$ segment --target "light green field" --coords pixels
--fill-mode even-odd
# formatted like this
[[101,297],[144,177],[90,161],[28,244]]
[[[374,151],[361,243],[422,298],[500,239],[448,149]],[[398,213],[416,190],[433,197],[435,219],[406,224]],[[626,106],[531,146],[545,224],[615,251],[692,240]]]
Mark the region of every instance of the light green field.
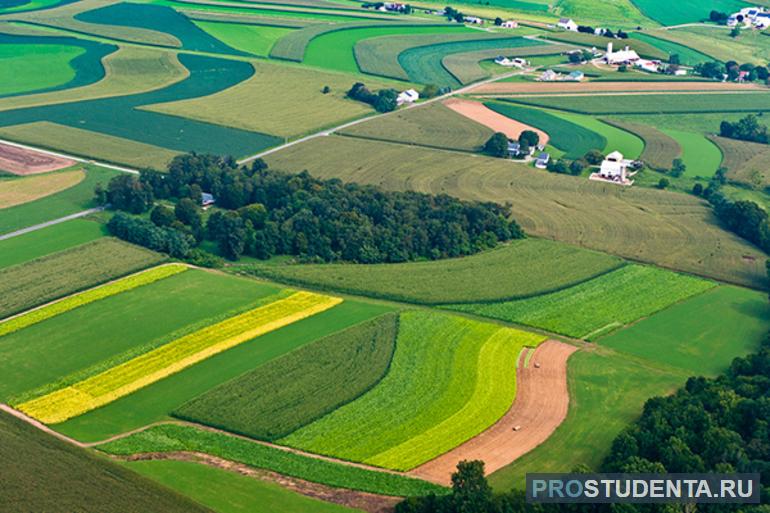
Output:
[[560,16],[573,18],[582,22],[590,21],[614,27],[634,28],[638,25],[650,26],[652,22],[641,13],[631,0],[604,0],[599,3],[588,0],[564,0],[558,3],[558,12]]
[[677,141],[682,150],[681,157],[686,166],[686,171],[684,176],[693,177],[701,177],[707,179],[713,176],[722,164],[722,153],[718,146],[702,135],[694,133],[668,129],[663,129],[662,132]]
[[[345,98],[346,93],[357,79],[345,75],[305,69],[297,67],[259,62],[253,62],[256,72],[253,77],[233,87],[206,97],[149,106],[147,110],[238,128],[272,134],[282,137],[291,138],[358,118],[374,112],[367,104]],[[376,81],[367,81],[367,85],[375,90],[385,86]],[[324,86],[329,86],[332,91],[326,95],[322,93]]]
[[660,312],[608,337],[601,339],[599,343],[618,352],[643,358],[682,369],[689,374],[702,374],[713,375],[723,371],[732,358],[746,355],[754,350],[767,332],[767,321],[770,315],[766,294],[736,287],[722,286]]
[[737,11],[750,5],[740,0],[716,0],[706,3],[695,0],[680,0],[676,2],[668,2],[664,0],[632,0],[644,15],[665,25],[675,25],[703,21],[708,19],[710,10],[715,10],[730,13]]
[[15,141],[57,150],[72,154],[141,168],[146,167],[165,169],[167,165],[178,153],[164,148],[83,129],[43,121],[0,128],[0,136]]
[[257,265],[245,267],[243,271],[279,281],[329,290],[415,303],[432,304],[490,301],[532,296],[562,289],[611,271],[623,265],[622,260],[608,255],[546,240],[532,238],[513,242],[498,249],[463,258],[426,262],[373,265],[334,264],[314,265]]
[[679,301],[707,290],[715,286],[713,282],[650,267],[629,265],[590,281],[550,294],[519,300],[500,303],[461,305],[451,305],[452,309],[519,323],[579,338],[590,340],[665,308]]
[[267,56],[276,41],[293,30],[281,27],[226,23],[220,23],[208,21],[198,21],[194,23],[212,36],[231,47],[244,52],[259,56]]
[[554,111],[550,113],[560,118],[565,119],[575,124],[599,134],[606,139],[607,143],[604,149],[605,153],[609,153],[613,151],[619,151],[628,159],[637,159],[642,154],[645,145],[643,140],[631,132],[612,126],[597,119],[589,116]]
[[[85,48],[71,46],[40,44],[2,44],[0,48],[0,61],[4,64],[0,68],[0,96],[22,93],[64,85],[75,77],[75,71],[70,64],[72,60],[81,55],[85,54]],[[45,74],[41,72],[44,68]]]
[[99,238],[107,234],[106,228],[97,222],[77,219],[8,239],[0,242],[0,269],[70,248]]
[[284,438],[279,443],[313,452],[398,470],[409,470],[453,448],[478,434],[498,420],[509,409],[515,395],[515,377],[511,372],[524,345],[537,346],[545,337],[453,316],[431,312],[408,312],[401,315],[396,351],[388,373],[380,383],[363,396]]
[[220,513],[314,513],[352,513],[356,510],[304,496],[273,483],[196,463],[179,461],[137,461],[123,464],[131,470],[151,479],[188,497],[198,503]]
[[642,153],[639,157],[645,164],[654,169],[670,169],[673,160],[681,156],[682,149],[677,140],[667,135],[658,129],[648,124],[637,123],[632,121],[620,121],[613,119],[605,121],[613,125],[635,134],[644,141],[644,148]]
[[749,62],[757,64],[762,63],[770,59],[770,38],[761,31],[743,30],[740,36],[736,38],[730,37],[731,28],[714,26],[696,26],[650,32],[653,36],[671,41],[694,48],[723,62],[734,60],[740,63]]

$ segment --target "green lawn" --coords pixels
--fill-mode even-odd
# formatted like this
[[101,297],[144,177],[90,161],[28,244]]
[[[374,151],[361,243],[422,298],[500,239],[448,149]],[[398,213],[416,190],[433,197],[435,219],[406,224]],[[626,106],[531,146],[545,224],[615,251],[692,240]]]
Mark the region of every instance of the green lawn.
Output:
[[[262,336],[221,353],[98,409],[57,425],[57,429],[77,439],[86,440],[99,440],[168,418],[170,413],[187,401],[248,371],[317,339],[336,332],[388,311],[387,307],[350,301],[346,301],[336,307]],[[251,282],[249,286],[274,290],[270,287]],[[206,308],[204,299],[200,307]]]
[[[60,86],[69,82],[76,76],[71,63],[75,58],[86,53],[84,48],[72,46],[37,44],[1,44],[0,49],[0,61],[4,64],[0,68],[0,96],[23,93]],[[40,73],[40,69],[45,69],[45,73]]]
[[637,265],[630,265],[590,281],[553,293],[526,299],[497,303],[462,305],[453,305],[448,308],[537,327],[566,335],[590,340],[671,305],[715,286],[713,282],[656,268]]
[[351,513],[356,510],[304,496],[273,483],[197,463],[178,461],[136,461],[123,464],[129,469],[155,481],[219,513]]
[[195,25],[202,29],[211,36],[240,51],[259,56],[267,56],[276,41],[292,31],[292,29],[280,27],[254,25],[205,21],[195,21]]
[[728,286],[721,286],[660,312],[608,337],[601,339],[599,343],[617,351],[680,368],[689,373],[712,375],[723,372],[732,358],[745,355],[753,351],[767,332],[767,325],[770,314],[766,295],[756,291]]
[[81,219],[76,219],[5,240],[0,242],[0,269],[70,248],[99,238],[107,234],[106,227],[98,222]]
[[681,157],[686,166],[686,171],[684,176],[708,179],[714,175],[721,165],[722,159],[722,153],[718,146],[704,136],[700,134],[669,129],[663,129],[662,132],[677,141],[682,150]]

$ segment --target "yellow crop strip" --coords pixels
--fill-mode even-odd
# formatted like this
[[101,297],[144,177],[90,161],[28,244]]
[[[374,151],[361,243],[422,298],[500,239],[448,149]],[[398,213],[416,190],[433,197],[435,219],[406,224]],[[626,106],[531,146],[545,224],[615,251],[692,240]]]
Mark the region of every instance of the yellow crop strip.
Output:
[[297,292],[289,297],[233,317],[190,334],[83,381],[21,404],[16,407],[28,415],[48,424],[59,423],[105,405],[215,355],[255,338],[331,308],[342,302],[343,299],[306,292]]
[[34,310],[22,314],[0,323],[0,337],[9,334],[90,303],[136,288],[153,283],[188,270],[187,266],[180,264],[170,264],[153,268],[115,281],[99,287],[76,294]]

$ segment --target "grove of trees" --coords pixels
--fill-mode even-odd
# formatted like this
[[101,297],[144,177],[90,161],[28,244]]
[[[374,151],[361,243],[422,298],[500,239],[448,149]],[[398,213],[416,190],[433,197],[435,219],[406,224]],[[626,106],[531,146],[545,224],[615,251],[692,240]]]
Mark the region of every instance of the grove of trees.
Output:
[[770,139],[767,126],[759,123],[758,119],[755,115],[750,114],[736,122],[722,121],[720,125],[720,135],[724,137],[753,142],[768,144]]

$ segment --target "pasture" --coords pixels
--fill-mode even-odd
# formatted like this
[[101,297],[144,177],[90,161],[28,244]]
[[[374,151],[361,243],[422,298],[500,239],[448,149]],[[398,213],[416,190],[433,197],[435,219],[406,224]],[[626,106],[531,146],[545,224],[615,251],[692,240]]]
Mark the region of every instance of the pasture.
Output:
[[337,136],[306,142],[265,157],[274,169],[293,171],[306,169],[315,176],[379,185],[388,190],[416,190],[422,192],[450,194],[465,199],[510,202],[513,216],[529,234],[572,244],[670,268],[739,284],[762,286],[766,281],[763,254],[749,244],[719,227],[708,206],[693,196],[641,188],[620,188],[587,180],[547,173],[500,159]]
[[629,265],[594,279],[560,291],[531,298],[498,303],[462,305],[452,305],[447,308],[536,327],[577,338],[591,340],[692,296],[703,292],[715,286],[713,282],[650,267]]
[[135,461],[123,464],[129,469],[183,495],[219,513],[245,513],[249,511],[258,511],[262,513],[351,513],[358,511],[321,500],[306,497],[276,484],[254,477],[246,476],[233,472],[197,463],[181,461]]
[[0,500],[7,511],[98,511],[102,513],[144,513],[155,510],[171,513],[210,513],[208,509],[180,495],[168,493],[167,489],[151,482],[112,462],[54,438],[4,412],[0,412],[0,453],[6,463],[12,461],[13,465],[4,465],[3,486],[0,490]]
[[216,39],[241,52],[259,56],[268,56],[275,41],[290,33],[292,29],[271,26],[215,22],[211,21],[196,21],[195,25]]
[[[601,134],[548,112],[542,110],[523,107],[507,103],[495,102],[485,102],[486,106],[496,112],[515,120],[537,128],[549,134],[550,138],[549,143],[565,153],[565,157],[574,159],[579,158],[592,149],[603,150],[607,145],[607,139]],[[609,132],[609,128],[602,127],[604,132]],[[629,139],[624,136],[624,140]]]
[[691,375],[715,375],[724,371],[733,358],[746,355],[754,351],[766,334],[769,309],[764,294],[746,289],[728,286],[721,286],[694,297],[655,314],[613,335],[600,339],[599,343],[618,352],[653,361],[680,369]]
[[18,264],[87,243],[100,238],[107,234],[106,228],[97,222],[81,219],[76,219],[5,240],[0,241],[0,269]]
[[[160,254],[110,238],[104,238],[0,270],[0,318],[4,318],[19,312],[147,267],[157,263],[164,258]],[[0,335],[4,332],[4,326],[0,323]]]
[[687,167],[684,176],[693,177],[698,177],[706,179],[710,178],[714,175],[721,165],[722,161],[722,153],[717,145],[702,135],[694,133],[668,129],[662,129],[661,131],[676,141],[682,150],[681,158]]
[[644,141],[644,148],[639,158],[647,165],[652,168],[657,170],[670,169],[673,160],[682,155],[682,149],[678,141],[660,130],[648,124],[636,123],[629,121],[621,121],[610,119],[604,121],[609,124],[635,134]]
[[620,258],[542,239],[529,238],[508,244],[497,249],[462,258],[427,262],[373,265],[334,264],[312,265],[251,265],[240,268],[243,272],[278,281],[321,289],[421,304],[472,303],[486,301],[496,301],[534,296],[567,288],[624,266]]
[[99,450],[109,454],[126,455],[145,452],[160,452],[189,451],[202,452],[259,469],[271,470],[280,474],[336,487],[364,491],[386,495],[411,496],[431,493],[444,493],[445,489],[426,482],[400,475],[364,469],[306,456],[220,433],[202,430],[190,426],[170,425],[160,425],[122,439],[98,446]]
[[387,371],[394,352],[398,326],[398,315],[387,314],[326,337],[269,362],[248,373],[209,391],[182,406],[174,412],[174,416],[264,440],[274,440],[285,436],[360,396],[378,383]]
[[84,180],[86,174],[82,169],[73,170],[19,178],[0,179],[0,210],[27,203],[52,195],[75,186]]
[[385,117],[359,124],[339,131],[342,135],[396,142],[412,145],[416,145],[472,152],[479,151],[493,134],[492,130],[461,115],[456,113],[441,103],[436,103],[417,109],[406,109]]
[[515,395],[515,376],[510,373],[523,346],[537,346],[545,337],[453,316],[431,312],[406,312],[401,315],[396,350],[389,371],[380,383],[356,400],[279,440],[281,444],[317,453],[399,470],[409,470],[451,449],[478,434],[498,420],[509,409]]

